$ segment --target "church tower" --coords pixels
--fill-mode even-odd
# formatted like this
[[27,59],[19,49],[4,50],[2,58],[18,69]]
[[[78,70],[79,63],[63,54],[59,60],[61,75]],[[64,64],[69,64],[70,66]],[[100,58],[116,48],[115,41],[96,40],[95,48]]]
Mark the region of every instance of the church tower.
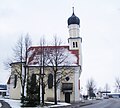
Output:
[[80,36],[80,20],[74,13],[74,8],[73,6],[73,11],[72,16],[68,18],[68,22],[69,36],[68,41],[69,45],[69,49],[72,50],[79,50],[79,64],[82,68],[82,51],[81,47],[82,39]]
[[75,70],[74,77],[74,88],[75,86],[74,90],[75,96],[75,101],[78,101],[80,98],[78,94],[80,93],[80,75],[82,71],[82,51],[81,47],[82,48],[81,46],[82,42],[82,38],[80,36],[80,19],[75,15],[74,11],[74,7],[73,6],[73,11],[72,16],[68,18],[68,22],[69,36],[68,40],[69,46],[69,50],[73,50],[71,51],[77,50],[79,51],[78,58],[78,62],[79,60],[78,64],[80,68],[76,68]]

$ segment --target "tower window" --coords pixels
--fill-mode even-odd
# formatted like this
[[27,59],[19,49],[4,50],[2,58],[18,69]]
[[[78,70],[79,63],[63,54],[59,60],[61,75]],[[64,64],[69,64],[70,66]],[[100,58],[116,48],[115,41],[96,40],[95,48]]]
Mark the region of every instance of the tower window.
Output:
[[78,47],[78,43],[76,41],[76,47]]
[[77,42],[73,42],[73,48],[77,47],[76,48],[78,47],[78,43]]
[[75,46],[75,42],[73,42],[73,49]]

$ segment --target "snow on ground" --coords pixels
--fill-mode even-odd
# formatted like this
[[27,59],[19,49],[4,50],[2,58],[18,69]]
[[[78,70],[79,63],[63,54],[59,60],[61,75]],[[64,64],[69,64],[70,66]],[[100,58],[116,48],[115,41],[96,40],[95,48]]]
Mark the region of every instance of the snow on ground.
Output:
[[[21,100],[15,100],[7,98],[5,98],[1,96],[0,95],[0,100],[4,100],[6,102],[13,108],[21,108]],[[58,102],[58,104],[56,105],[54,105],[54,102],[46,102],[44,103],[51,104],[50,106],[46,106],[42,107],[43,108],[48,108],[62,106],[66,106],[71,105],[71,104],[63,102]],[[36,107],[33,108],[40,108],[42,108],[40,106]],[[0,108],[2,106],[1,102],[0,104]],[[33,107],[29,107],[30,108],[31,108]],[[24,108],[25,108],[25,107],[24,106]],[[27,107],[27,108],[28,108],[28,107]]]
[[[0,100],[4,100],[6,102],[13,108],[21,108],[21,103],[20,102],[22,101],[18,100],[8,99],[0,97]],[[54,107],[63,106],[67,106],[71,104],[63,102],[58,102],[58,104],[56,105],[52,105],[55,103],[53,102],[44,102],[50,104],[51,104],[51,105],[47,107],[48,106],[41,107],[43,108],[47,108],[51,107],[49,108]],[[0,102],[0,108],[2,106]],[[38,106],[39,107],[34,107],[37,108],[42,108]],[[25,107],[24,106],[24,108],[25,108]],[[27,106],[27,108],[28,108],[28,107]],[[29,108],[30,108],[30,107],[29,106]],[[32,107],[31,106],[31,108],[32,108]]]
[[21,105],[20,100],[16,100],[10,99],[0,98],[0,100],[4,100],[6,102],[13,108],[22,108],[20,107]]
[[[58,104],[56,105],[51,105],[49,106],[50,108],[55,107],[62,106],[66,106],[71,105],[71,104],[63,102],[58,102]],[[45,102],[47,103],[54,104],[54,102]]]
[[2,104],[0,102],[0,108],[2,107]]
[[8,103],[12,108],[22,108],[20,107],[21,105],[20,100],[16,100],[8,99],[4,99],[4,101]]

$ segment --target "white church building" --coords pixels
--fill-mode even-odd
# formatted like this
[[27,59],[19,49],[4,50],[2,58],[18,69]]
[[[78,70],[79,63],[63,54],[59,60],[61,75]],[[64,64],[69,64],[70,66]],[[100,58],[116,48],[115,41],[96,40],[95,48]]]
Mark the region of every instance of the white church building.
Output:
[[[53,70],[55,66],[56,68],[56,62],[54,61],[54,57],[55,51],[60,52],[56,55],[60,57],[57,58],[57,65],[56,78],[58,82],[57,85],[57,100],[60,101],[68,102],[68,103],[72,102],[79,101],[80,97],[80,77],[82,70],[82,48],[81,50],[82,39],[80,36],[80,19],[76,16],[74,12],[74,8],[73,7],[73,12],[71,17],[69,17],[67,21],[68,25],[69,35],[68,41],[68,45],[66,46],[62,45],[58,46],[32,46],[28,49],[28,53],[29,55],[27,59],[27,77],[30,81],[32,75],[34,74],[35,75],[35,79],[36,85],[38,82],[38,76],[40,72],[40,67],[43,71],[43,62],[41,65],[40,61],[41,59],[40,58],[44,51],[44,76],[44,81],[45,87],[44,100],[47,101],[54,99],[54,75]],[[18,68],[19,63],[12,63],[11,66],[11,76],[9,88],[11,88],[9,90],[10,98],[15,99],[20,99],[21,97],[21,84],[20,80],[15,72],[16,68],[17,70]],[[40,88],[40,96],[42,96],[42,93]],[[26,92],[25,94],[27,97],[27,92],[25,91]]]

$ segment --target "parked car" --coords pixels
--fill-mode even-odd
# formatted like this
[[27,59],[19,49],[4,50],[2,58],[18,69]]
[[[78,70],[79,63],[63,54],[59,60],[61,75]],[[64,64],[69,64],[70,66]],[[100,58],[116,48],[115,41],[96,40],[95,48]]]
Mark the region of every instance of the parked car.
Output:
[[109,99],[109,96],[105,96],[102,98],[106,99]]

